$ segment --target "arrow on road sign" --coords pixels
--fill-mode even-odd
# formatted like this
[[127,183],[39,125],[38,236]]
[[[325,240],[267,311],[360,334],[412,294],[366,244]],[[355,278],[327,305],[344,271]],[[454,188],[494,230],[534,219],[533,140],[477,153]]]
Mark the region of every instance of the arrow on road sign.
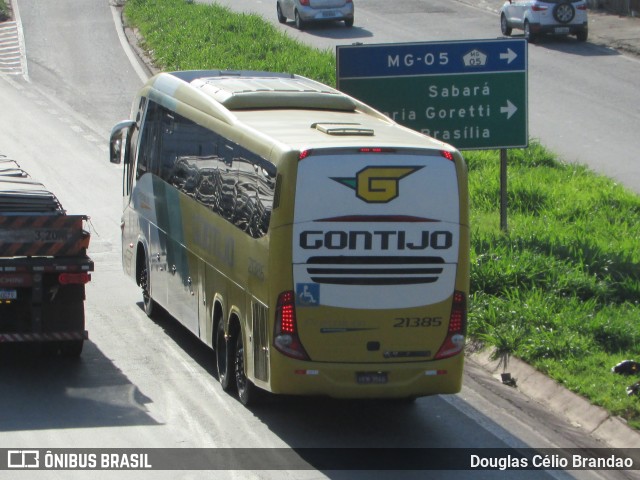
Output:
[[512,104],[508,99],[507,102],[507,106],[503,107],[500,108],[501,113],[507,113],[507,119],[510,119],[513,115],[518,110],[516,106]]
[[512,50],[509,47],[507,53],[501,53],[500,55],[500,59],[503,60],[507,59],[507,64],[509,64],[514,60],[516,59],[518,55]]

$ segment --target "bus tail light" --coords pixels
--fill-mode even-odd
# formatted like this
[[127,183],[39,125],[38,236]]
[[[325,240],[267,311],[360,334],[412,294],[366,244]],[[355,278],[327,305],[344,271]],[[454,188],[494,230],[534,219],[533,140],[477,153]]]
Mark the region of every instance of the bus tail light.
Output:
[[61,273],[58,278],[58,280],[61,285],[80,284],[87,284],[91,279],[91,274],[83,272],[81,273]]
[[467,324],[467,303],[465,293],[460,291],[454,291],[448,333],[435,358],[439,360],[453,356],[459,353],[463,350],[465,340]]
[[285,291],[280,294],[277,301],[275,325],[274,340],[274,347],[280,352],[289,357],[301,360],[310,360],[298,336],[297,328],[295,302],[295,295],[293,291]]
[[312,154],[312,150],[304,150],[299,153],[299,161],[302,160],[303,160]]
[[442,157],[446,158],[447,160],[454,161],[454,157],[452,153],[449,151],[444,150],[440,152]]

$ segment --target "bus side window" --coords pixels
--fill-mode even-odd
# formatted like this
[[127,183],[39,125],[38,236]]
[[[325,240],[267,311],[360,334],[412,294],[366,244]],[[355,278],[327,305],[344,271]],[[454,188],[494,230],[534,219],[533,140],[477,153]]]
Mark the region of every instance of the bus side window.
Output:
[[179,135],[175,134],[175,119],[174,114],[164,111],[161,116],[161,134],[159,158],[160,162],[160,170],[159,174],[162,179],[169,182],[173,173],[180,149],[180,140]]
[[174,183],[174,177],[184,175],[175,170],[184,170],[185,164],[180,160],[190,156],[195,162],[199,158],[204,159],[217,154],[217,134],[173,112],[166,111],[163,115],[161,161],[161,167],[160,176],[169,183]]
[[142,128],[137,169],[137,178],[147,172],[157,173],[163,180],[195,199],[252,237],[259,238],[266,234],[273,206],[276,172],[272,164],[249,150],[190,120],[149,100]]
[[234,192],[234,209],[233,223],[246,233],[255,238],[260,238],[266,234],[269,223],[273,202],[275,183],[275,169],[257,155],[238,146],[233,162],[237,176]]
[[148,107],[142,123],[140,145],[138,150],[138,154],[136,176],[137,179],[147,172],[153,172],[154,157],[157,155],[160,129],[159,121],[160,114],[159,107],[154,101],[149,101]]
[[147,104],[147,100],[145,97],[141,97],[135,120],[135,125],[132,129],[129,149],[130,163],[129,167],[130,169],[127,176],[127,195],[130,195],[133,187],[134,179],[133,173],[135,168],[135,179],[139,178],[137,162],[139,154],[139,146],[140,132],[142,128],[145,110]]

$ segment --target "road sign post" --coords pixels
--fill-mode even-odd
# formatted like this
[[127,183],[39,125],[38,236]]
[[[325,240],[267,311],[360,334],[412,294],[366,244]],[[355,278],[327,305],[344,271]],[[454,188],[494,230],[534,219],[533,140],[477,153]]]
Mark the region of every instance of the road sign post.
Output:
[[507,153],[507,149],[500,149],[500,227],[503,232],[507,232],[508,228],[507,221],[507,207],[508,203],[507,198],[507,162],[508,158]]

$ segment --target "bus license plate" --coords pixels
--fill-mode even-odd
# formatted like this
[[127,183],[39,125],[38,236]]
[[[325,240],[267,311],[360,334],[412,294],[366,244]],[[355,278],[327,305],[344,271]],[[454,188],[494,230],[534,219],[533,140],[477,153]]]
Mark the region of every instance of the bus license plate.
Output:
[[17,290],[13,289],[0,289],[0,300],[16,300],[17,298]]
[[387,372],[356,372],[356,380],[358,384],[386,384],[388,380]]

